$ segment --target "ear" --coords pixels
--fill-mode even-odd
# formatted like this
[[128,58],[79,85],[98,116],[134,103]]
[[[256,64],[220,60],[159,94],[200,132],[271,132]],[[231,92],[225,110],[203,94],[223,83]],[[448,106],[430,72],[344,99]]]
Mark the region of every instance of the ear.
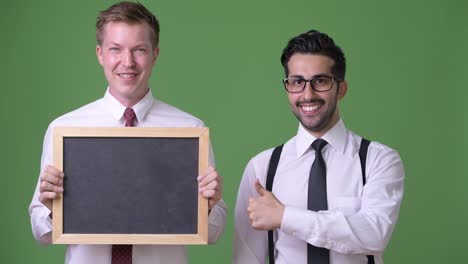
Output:
[[152,64],[154,65],[156,61],[159,54],[160,49],[158,48],[160,47],[158,47],[154,49],[153,52]]
[[99,45],[97,45],[96,48],[96,52],[97,58],[101,66],[103,66],[103,59],[102,54],[103,50],[101,46]]
[[345,80],[339,83],[338,92],[338,99],[341,100],[346,94],[348,88],[347,81]]

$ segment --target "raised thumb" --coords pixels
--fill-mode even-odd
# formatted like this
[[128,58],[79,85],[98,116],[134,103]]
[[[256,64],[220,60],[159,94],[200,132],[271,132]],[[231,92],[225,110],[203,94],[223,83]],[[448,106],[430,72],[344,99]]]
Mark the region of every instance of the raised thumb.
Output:
[[258,179],[256,179],[255,184],[255,188],[257,192],[260,196],[263,196],[269,192],[260,184],[260,183]]

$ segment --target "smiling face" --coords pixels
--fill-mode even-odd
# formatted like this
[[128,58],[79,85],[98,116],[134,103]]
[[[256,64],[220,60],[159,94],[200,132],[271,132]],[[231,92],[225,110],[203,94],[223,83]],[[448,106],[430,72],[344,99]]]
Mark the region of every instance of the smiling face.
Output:
[[[306,130],[317,138],[321,137],[334,125],[338,122],[339,118],[338,101],[346,95],[347,85],[346,81],[341,81],[338,85],[335,81],[331,90],[324,92],[316,92],[310,87],[310,83],[307,83],[306,87],[301,93],[288,93],[288,97],[291,109],[294,114],[298,119]],[[289,60],[287,64],[289,75],[286,77],[300,77],[304,79],[310,79],[316,76],[321,75],[333,76],[331,69],[334,63],[332,59],[326,56],[310,54],[295,53]]]
[[131,107],[145,96],[149,88],[148,81],[151,75],[152,69],[159,53],[159,48],[153,48],[151,40],[151,33],[149,25],[145,22],[141,23],[130,24],[123,22],[110,22],[104,26],[102,44],[96,46],[96,52],[99,62],[103,68],[109,87],[110,94],[126,107]]

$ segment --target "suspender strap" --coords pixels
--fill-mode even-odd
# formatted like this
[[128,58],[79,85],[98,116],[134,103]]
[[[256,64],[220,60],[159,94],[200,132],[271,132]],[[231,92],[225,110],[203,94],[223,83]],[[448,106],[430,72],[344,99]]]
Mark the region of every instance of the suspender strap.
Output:
[[[283,145],[282,145],[275,148],[273,152],[271,157],[267,174],[266,190],[272,191],[272,187],[277,168],[282,151]],[[369,140],[362,138],[361,144],[360,146],[359,153],[361,165],[363,187],[366,183],[366,175],[365,171],[366,167],[366,162],[368,149],[370,142]],[[274,253],[274,248],[273,231],[269,229],[268,234],[268,246],[269,260],[269,264],[275,264]],[[368,264],[375,264],[374,255],[367,255]]]
[[[282,144],[274,149],[273,153],[270,160],[267,176],[266,185],[266,190],[268,191],[272,191],[272,187],[277,168],[281,154],[283,146]],[[275,263],[274,252],[274,247],[273,230],[269,230],[268,233],[268,248],[269,260],[269,264],[273,264]]]
[[267,176],[266,186],[266,190],[270,191],[271,193],[272,189],[273,182],[276,172],[277,168],[281,154],[283,146],[282,144],[274,149],[270,160]]
[[[361,164],[362,173],[362,177],[363,187],[366,183],[366,162],[368,149],[370,142],[370,141],[364,138],[362,138],[362,139],[359,151],[360,160]],[[367,255],[368,263],[369,264],[375,264],[374,256],[372,255]]]

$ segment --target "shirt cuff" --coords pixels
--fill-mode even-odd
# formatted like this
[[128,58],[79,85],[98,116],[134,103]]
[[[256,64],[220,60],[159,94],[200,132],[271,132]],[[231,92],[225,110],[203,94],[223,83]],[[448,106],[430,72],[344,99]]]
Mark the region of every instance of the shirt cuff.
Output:
[[48,216],[52,213],[51,212],[48,208],[45,208],[42,212],[41,218],[44,219],[40,222],[46,223],[43,225],[39,225],[38,228],[39,234],[42,239],[45,235],[47,235],[51,232],[53,227],[52,224],[52,219]]
[[286,205],[282,220],[280,230],[285,233],[288,234],[315,246],[327,248],[329,249],[335,245],[335,243],[327,240],[325,236],[326,231],[319,232],[322,230],[326,230],[326,228],[320,225],[319,217],[323,212],[316,212],[305,209],[301,209],[288,206]]
[[291,235],[297,237],[300,233],[304,233],[304,227],[302,224],[303,212],[301,215],[302,210],[288,206],[285,206],[285,211],[284,209],[283,217],[281,223],[280,230],[289,235]]

